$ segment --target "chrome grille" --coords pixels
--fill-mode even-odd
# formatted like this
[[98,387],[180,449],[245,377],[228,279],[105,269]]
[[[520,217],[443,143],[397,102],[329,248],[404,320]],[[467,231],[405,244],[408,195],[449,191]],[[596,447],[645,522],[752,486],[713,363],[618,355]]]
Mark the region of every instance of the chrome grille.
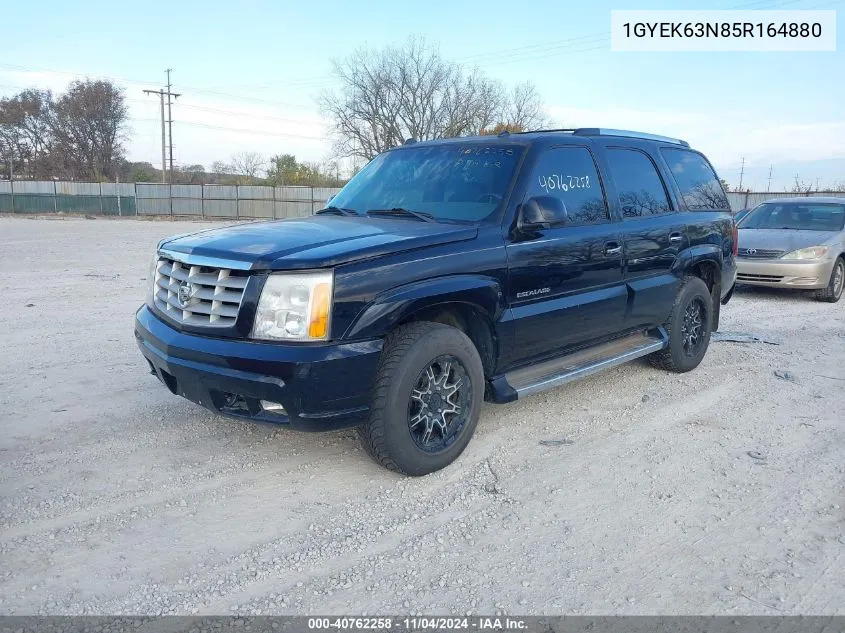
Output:
[[740,258],[755,259],[776,259],[782,256],[786,252],[782,250],[759,249],[753,248],[738,248],[738,255]]
[[155,297],[156,307],[169,317],[179,322],[192,325],[221,327],[234,325],[248,278],[243,272],[230,269],[186,264],[166,258],[159,258],[156,266]]

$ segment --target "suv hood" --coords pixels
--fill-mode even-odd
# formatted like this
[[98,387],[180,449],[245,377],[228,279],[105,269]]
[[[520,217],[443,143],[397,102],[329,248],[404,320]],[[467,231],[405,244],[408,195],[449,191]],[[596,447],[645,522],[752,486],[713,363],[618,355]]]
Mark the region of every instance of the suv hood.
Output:
[[745,229],[740,226],[738,243],[740,248],[755,248],[777,250],[788,252],[807,247],[824,245],[836,237],[838,232],[831,232],[807,230],[773,229]]
[[343,263],[426,247],[472,239],[477,236],[477,227],[445,223],[423,222],[407,219],[325,216],[236,225],[168,238],[159,243],[159,247],[173,252],[242,262],[247,269],[299,269],[327,267]]

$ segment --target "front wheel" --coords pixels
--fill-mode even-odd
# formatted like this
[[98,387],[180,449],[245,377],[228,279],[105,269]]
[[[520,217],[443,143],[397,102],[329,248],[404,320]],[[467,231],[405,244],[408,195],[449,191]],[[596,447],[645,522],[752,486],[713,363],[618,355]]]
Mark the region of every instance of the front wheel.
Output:
[[689,371],[698,366],[703,359],[709,345],[713,321],[713,299],[704,281],[697,277],[685,277],[682,281],[677,293],[670,316],[664,326],[669,336],[669,343],[666,348],[649,356],[651,364],[660,368],[680,373]]
[[843,294],[843,286],[845,286],[845,258],[839,257],[834,265],[828,285],[816,293],[816,300],[832,303],[837,303]]
[[458,329],[437,323],[419,322],[399,327],[386,338],[378,370],[369,419],[358,430],[361,443],[371,457],[386,468],[410,475],[424,475],[443,468],[456,459],[469,443],[477,424],[484,392],[484,374],[480,357],[472,341]]

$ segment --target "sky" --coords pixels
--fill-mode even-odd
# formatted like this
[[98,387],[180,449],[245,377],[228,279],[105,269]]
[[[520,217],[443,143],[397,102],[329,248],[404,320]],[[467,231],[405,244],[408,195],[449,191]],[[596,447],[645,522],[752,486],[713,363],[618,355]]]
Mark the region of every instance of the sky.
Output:
[[328,123],[315,104],[321,92],[339,88],[332,76],[332,60],[345,57],[358,48],[397,45],[418,34],[439,47],[444,58],[477,68],[508,85],[528,80],[535,84],[555,126],[632,129],[682,138],[709,157],[722,178],[734,184],[757,190],[789,190],[796,178],[822,185],[845,181],[845,45],[840,34],[836,52],[659,53],[610,52],[610,9],[837,9],[837,33],[845,33],[845,0],[714,0],[710,2],[594,1],[590,2],[473,0],[431,0],[401,3],[394,0],[295,2],[288,0],[175,1],[149,0],[140,4],[82,0],[42,0],[38,2],[8,2],[3,11],[4,32],[0,58],[0,96],[9,96],[28,86],[62,91],[73,78],[111,78],[124,87],[130,118],[128,159],[161,164],[160,104],[157,97],[142,90],[162,88],[166,68],[172,68],[173,91],[182,94],[173,105],[174,161],[181,165],[210,164],[247,150],[265,156],[291,152],[301,160],[325,161],[333,157]]

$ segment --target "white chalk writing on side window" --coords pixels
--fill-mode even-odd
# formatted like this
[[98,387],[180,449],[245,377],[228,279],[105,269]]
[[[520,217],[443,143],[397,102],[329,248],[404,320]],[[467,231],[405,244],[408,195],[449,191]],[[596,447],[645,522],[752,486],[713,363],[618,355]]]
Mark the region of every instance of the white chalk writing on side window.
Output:
[[574,189],[590,189],[591,185],[589,176],[568,176],[561,174],[552,174],[547,176],[539,175],[539,186],[547,193],[558,190],[565,192]]

